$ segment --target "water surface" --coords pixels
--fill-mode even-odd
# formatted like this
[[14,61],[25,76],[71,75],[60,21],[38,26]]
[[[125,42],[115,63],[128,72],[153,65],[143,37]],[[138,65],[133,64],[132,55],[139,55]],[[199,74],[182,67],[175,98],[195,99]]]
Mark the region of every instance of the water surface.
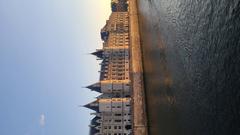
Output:
[[140,24],[142,42],[144,65],[146,94],[149,123],[149,131],[151,135],[240,135],[240,0],[150,0],[138,0],[139,4]]

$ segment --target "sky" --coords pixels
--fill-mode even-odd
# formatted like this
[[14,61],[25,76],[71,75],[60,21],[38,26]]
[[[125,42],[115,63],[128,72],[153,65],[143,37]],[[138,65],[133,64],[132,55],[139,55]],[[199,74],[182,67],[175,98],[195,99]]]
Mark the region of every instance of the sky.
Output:
[[104,25],[110,14],[110,0],[0,0],[0,135],[88,135],[90,119],[94,116],[90,116],[91,110],[79,106],[86,104],[92,101],[99,94],[82,87],[99,81],[99,63],[94,56],[88,54],[103,46],[100,37],[100,30]]

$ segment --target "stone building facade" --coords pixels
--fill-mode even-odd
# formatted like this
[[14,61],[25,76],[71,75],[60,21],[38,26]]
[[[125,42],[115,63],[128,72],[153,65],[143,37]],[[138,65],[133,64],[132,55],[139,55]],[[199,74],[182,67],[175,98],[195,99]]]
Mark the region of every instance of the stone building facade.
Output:
[[131,96],[132,89],[131,87],[130,70],[129,37],[129,15],[127,7],[127,0],[112,0],[111,4],[112,6],[112,12],[109,18],[106,22],[106,24],[101,30],[100,34],[103,41],[103,45],[102,49],[98,49],[92,53],[94,55],[101,60],[100,79],[98,80],[100,81],[86,87],[89,89],[101,93],[94,102],[89,103],[84,107],[91,109],[96,112],[92,113],[95,117],[91,121],[90,126],[90,135],[132,135],[132,131]]

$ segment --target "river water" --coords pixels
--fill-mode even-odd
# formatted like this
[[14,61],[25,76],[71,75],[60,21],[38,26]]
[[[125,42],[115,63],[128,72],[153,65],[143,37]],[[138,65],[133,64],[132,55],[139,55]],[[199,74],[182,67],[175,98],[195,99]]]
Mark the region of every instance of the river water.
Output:
[[147,104],[149,131],[151,135],[240,135],[240,0],[138,0],[141,37],[144,65],[144,74]]

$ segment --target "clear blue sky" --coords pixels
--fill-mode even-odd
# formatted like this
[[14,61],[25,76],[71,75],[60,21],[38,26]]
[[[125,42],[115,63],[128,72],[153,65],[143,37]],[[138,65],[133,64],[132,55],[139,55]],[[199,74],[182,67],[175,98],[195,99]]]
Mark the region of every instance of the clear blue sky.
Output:
[[91,116],[88,114],[92,111],[84,108],[79,108],[78,105],[83,105],[93,100],[97,94],[81,87],[97,82],[99,78],[99,66],[95,57],[87,54],[102,46],[99,33],[110,13],[110,0],[0,0],[0,108],[0,135],[87,135],[89,130],[88,126]]

